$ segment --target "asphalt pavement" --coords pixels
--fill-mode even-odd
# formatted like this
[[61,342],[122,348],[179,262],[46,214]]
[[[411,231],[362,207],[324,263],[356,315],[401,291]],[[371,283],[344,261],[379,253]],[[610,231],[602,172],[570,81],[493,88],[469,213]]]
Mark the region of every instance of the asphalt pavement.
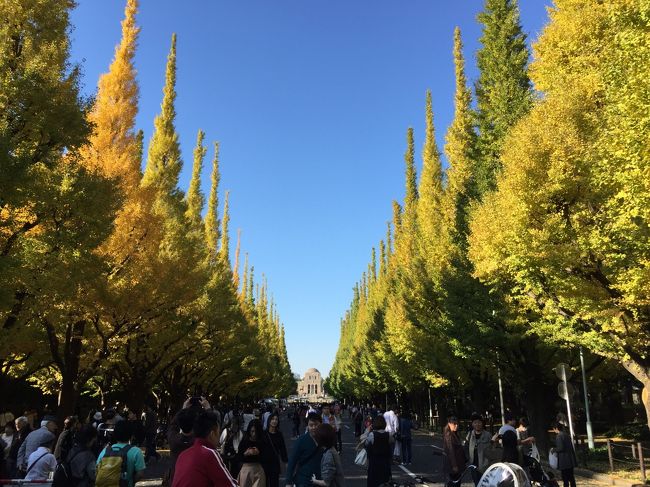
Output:
[[[440,439],[423,430],[416,430],[413,435],[412,446],[413,457],[410,465],[392,465],[392,472],[393,482],[402,485],[420,485],[419,479],[424,480],[428,486],[437,487],[444,484]],[[346,487],[366,487],[367,470],[355,464],[354,460],[356,456],[355,448],[357,444],[351,419],[344,417],[342,428],[342,447],[341,458],[346,480]],[[290,423],[283,418],[283,424],[282,429],[285,434],[285,438],[290,438]],[[474,485],[468,472],[462,487],[469,487]],[[295,440],[291,439],[287,441],[290,452]]]

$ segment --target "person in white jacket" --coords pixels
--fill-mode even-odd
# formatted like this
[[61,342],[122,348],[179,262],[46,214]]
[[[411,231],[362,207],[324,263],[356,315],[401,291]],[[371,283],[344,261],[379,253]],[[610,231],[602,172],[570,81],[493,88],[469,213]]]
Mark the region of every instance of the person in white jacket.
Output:
[[[391,440],[397,440],[396,436],[399,431],[399,417],[395,411],[396,407],[391,405],[388,409],[383,415],[386,422],[386,432],[390,433]],[[401,446],[399,441],[395,441],[394,445],[393,456],[398,458],[401,454]]]

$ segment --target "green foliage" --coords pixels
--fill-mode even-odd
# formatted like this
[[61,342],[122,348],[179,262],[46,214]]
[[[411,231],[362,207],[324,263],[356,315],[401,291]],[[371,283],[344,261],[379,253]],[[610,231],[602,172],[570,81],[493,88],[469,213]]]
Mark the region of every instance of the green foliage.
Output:
[[477,117],[479,137],[476,177],[477,194],[482,195],[495,189],[496,175],[501,167],[500,156],[507,133],[518,120],[530,110],[533,98],[531,85],[527,72],[527,67],[530,55],[521,25],[517,0],[485,0],[484,11],[478,15],[478,20],[483,26],[480,49],[477,53],[477,63],[480,74],[476,84],[477,108]]

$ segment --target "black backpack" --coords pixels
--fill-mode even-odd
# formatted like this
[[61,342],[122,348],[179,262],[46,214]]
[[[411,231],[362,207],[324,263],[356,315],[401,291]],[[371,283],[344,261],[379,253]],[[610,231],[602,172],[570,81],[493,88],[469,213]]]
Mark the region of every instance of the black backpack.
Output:
[[57,464],[54,474],[53,479],[52,487],[76,487],[84,479],[80,478],[74,477],[71,470],[71,462],[80,452],[81,454],[84,450],[79,449],[71,458]]

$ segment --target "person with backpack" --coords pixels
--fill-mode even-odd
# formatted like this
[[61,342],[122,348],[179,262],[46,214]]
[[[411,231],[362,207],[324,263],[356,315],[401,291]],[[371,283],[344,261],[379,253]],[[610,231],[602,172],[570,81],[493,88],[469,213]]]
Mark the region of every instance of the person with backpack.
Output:
[[97,462],[97,471],[95,483],[95,487],[134,487],[136,481],[140,480],[143,476],[143,472],[146,467],[143,452],[138,448],[129,444],[132,434],[128,421],[122,420],[116,423],[114,429],[112,437],[113,442],[105,447],[99,455]]
[[55,472],[52,487],[91,487],[95,485],[96,471],[96,458],[93,452],[93,446],[97,439],[95,428],[90,424],[83,426],[76,436],[74,445],[68,453],[64,461],[58,464]]

